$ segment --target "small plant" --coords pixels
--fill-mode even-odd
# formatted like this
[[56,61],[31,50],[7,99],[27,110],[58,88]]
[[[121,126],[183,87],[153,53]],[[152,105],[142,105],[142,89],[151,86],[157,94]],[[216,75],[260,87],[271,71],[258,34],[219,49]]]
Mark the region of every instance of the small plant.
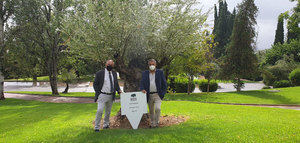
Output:
[[63,69],[61,73],[61,76],[60,81],[64,82],[66,85],[66,87],[64,91],[62,92],[64,93],[68,93],[69,88],[69,84],[73,83],[76,78],[76,75],[74,71],[72,70]]
[[266,70],[264,70],[263,73],[263,83],[268,86],[272,86],[276,79],[276,77],[270,72]]
[[[208,86],[208,80],[204,79],[205,80],[198,80],[197,83],[199,87],[199,89],[203,92],[207,92]],[[211,82],[210,80],[209,87],[209,92],[213,92],[217,91],[218,87],[218,83],[216,81],[212,80]]]
[[[240,89],[242,89],[246,86],[244,85],[245,83],[243,81],[239,80],[233,80],[235,90],[236,88],[237,90],[240,83]],[[239,91],[239,90],[238,89],[238,91]]]
[[274,88],[279,88],[286,87],[290,87],[291,85],[290,81],[286,80],[281,80],[279,81],[275,81],[273,85]]
[[261,89],[271,89],[271,87],[269,86],[265,86]]
[[294,70],[289,74],[289,78],[292,84],[296,86],[300,86],[300,68],[298,68]]
[[[169,90],[169,91],[179,93],[188,93],[188,82],[189,82],[188,78],[177,76],[170,76],[168,80]],[[195,87],[195,82],[193,81],[191,85],[190,92],[192,93],[194,91]]]

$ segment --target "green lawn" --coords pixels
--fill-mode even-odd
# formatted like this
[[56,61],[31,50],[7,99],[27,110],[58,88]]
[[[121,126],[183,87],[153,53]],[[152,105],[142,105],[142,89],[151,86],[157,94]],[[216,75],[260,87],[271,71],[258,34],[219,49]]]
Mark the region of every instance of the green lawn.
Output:
[[[60,93],[59,97],[60,96],[73,97],[94,97],[95,93],[85,92],[71,92],[66,94],[64,93]],[[13,93],[28,94],[39,95],[43,95],[52,96],[52,92],[37,92],[33,91],[35,92],[29,91],[10,91],[5,93]]]
[[[234,81],[230,80],[213,80],[216,81],[218,83],[234,83]],[[241,81],[244,83],[258,83],[262,81],[252,81],[248,80],[246,81]],[[200,80],[202,79],[194,79],[195,83],[196,82]]]
[[[180,115],[189,116],[190,118],[187,122],[177,125],[155,129],[142,129],[134,130],[122,129],[106,130],[99,133],[94,133],[92,123],[95,117],[96,109],[96,104],[78,104],[56,103],[46,103],[35,101],[26,101],[14,99],[8,99],[4,101],[0,101],[0,142],[88,142],[300,142],[300,111],[274,108],[240,106],[198,103],[200,102],[174,101],[164,101],[162,104],[162,115]],[[120,108],[120,103],[115,103],[112,110],[114,116]]]
[[[32,82],[33,80],[33,78],[21,78],[19,79],[5,79],[5,82],[13,82],[17,81],[24,82]],[[40,76],[42,77],[37,77],[37,81],[39,81],[44,82],[49,81],[49,76]]]
[[[174,94],[170,94],[166,96],[165,100],[180,100],[193,101],[210,102],[231,103],[236,103],[257,104],[293,104],[300,105],[300,87],[289,87],[291,88],[286,88],[270,89],[266,90],[248,91],[237,92],[215,93],[197,93],[189,95],[180,93]],[[281,92],[272,92],[270,91],[275,91],[273,90],[278,90]]]
[[[33,80],[33,78],[22,78],[18,79],[5,79],[5,82],[32,82]],[[83,75],[85,76],[80,76],[79,80],[78,78],[77,81],[84,82],[92,81],[94,80],[94,76],[88,75]],[[40,76],[42,77],[37,77],[37,81],[40,82],[49,82],[49,76]],[[61,75],[58,75],[58,79],[62,78],[61,77]]]
[[[280,92],[270,92],[270,90],[246,91],[241,92],[213,93],[196,93],[189,95],[184,93],[168,94],[165,96],[164,100],[170,100],[175,101],[179,100],[188,101],[213,102],[228,103],[237,103],[260,104],[293,104],[300,105],[300,87],[289,87],[291,88],[287,88],[271,89],[272,90],[280,90]],[[75,92],[66,94],[61,93],[60,96],[85,97],[94,97],[94,93],[78,92]],[[16,92],[7,92],[10,93],[19,93],[30,94],[47,95],[51,95],[51,92],[37,92],[23,91],[20,91]]]

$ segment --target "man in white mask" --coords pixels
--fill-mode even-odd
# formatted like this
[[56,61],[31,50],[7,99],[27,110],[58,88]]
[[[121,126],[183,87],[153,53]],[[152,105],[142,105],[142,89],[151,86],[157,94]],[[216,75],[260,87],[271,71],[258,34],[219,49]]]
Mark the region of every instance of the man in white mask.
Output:
[[159,69],[156,69],[156,62],[154,59],[150,59],[148,62],[149,70],[143,72],[142,74],[142,78],[140,86],[140,90],[142,90],[142,92],[147,94],[147,100],[149,107],[150,116],[151,120],[151,128],[158,127],[161,110],[161,102],[164,97],[165,94],[167,89],[167,84],[163,71]]

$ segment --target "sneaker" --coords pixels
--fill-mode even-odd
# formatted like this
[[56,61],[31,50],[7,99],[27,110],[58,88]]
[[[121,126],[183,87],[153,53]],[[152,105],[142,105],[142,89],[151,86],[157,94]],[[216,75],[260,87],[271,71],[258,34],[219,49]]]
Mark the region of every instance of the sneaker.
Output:
[[95,132],[100,132],[100,130],[99,129],[95,129]]

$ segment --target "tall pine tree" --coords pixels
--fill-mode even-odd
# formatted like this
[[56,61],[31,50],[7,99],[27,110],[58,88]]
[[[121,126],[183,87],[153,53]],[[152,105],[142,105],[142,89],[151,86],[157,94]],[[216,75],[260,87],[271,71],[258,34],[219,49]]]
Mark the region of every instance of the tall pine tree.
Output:
[[236,14],[236,10],[234,7],[233,13],[232,13],[230,18],[229,25],[230,31],[229,29],[230,33],[230,35],[229,38],[231,36],[234,24],[234,22]]
[[[289,16],[288,21],[288,28],[287,26],[288,31],[287,38],[287,42],[289,43],[294,39],[299,39],[300,37],[300,29],[299,25],[300,21],[300,0],[298,0],[298,2],[296,6],[296,7],[293,8],[293,12],[291,16]],[[297,1],[295,0],[290,0],[293,1]]]
[[284,18],[282,14],[280,14],[278,18],[278,20],[276,32],[275,38],[274,45],[278,43],[283,44],[284,42]]
[[[214,6],[214,27],[217,27],[218,17],[218,12],[216,4]],[[213,34],[217,33],[216,32],[216,28],[213,29]]]
[[219,43],[214,48],[214,54],[215,58],[219,58],[225,55],[225,46],[229,43],[233,25],[234,21],[233,16],[234,18],[234,14],[230,14],[232,13],[228,11],[228,6],[226,1],[220,0],[219,3],[219,11],[217,11],[217,8],[215,4],[215,14],[214,27],[213,34],[215,34],[215,42]]
[[238,7],[238,12],[236,16],[232,34],[231,36],[231,40],[226,50],[226,55],[224,59],[224,62],[222,66],[222,76],[228,79],[232,79],[236,81],[235,87],[237,91],[241,91],[242,85],[241,78],[246,78],[248,77],[257,70],[257,58],[254,52],[254,47],[255,41],[254,39],[256,35],[255,28],[258,9],[253,0],[244,0]]

